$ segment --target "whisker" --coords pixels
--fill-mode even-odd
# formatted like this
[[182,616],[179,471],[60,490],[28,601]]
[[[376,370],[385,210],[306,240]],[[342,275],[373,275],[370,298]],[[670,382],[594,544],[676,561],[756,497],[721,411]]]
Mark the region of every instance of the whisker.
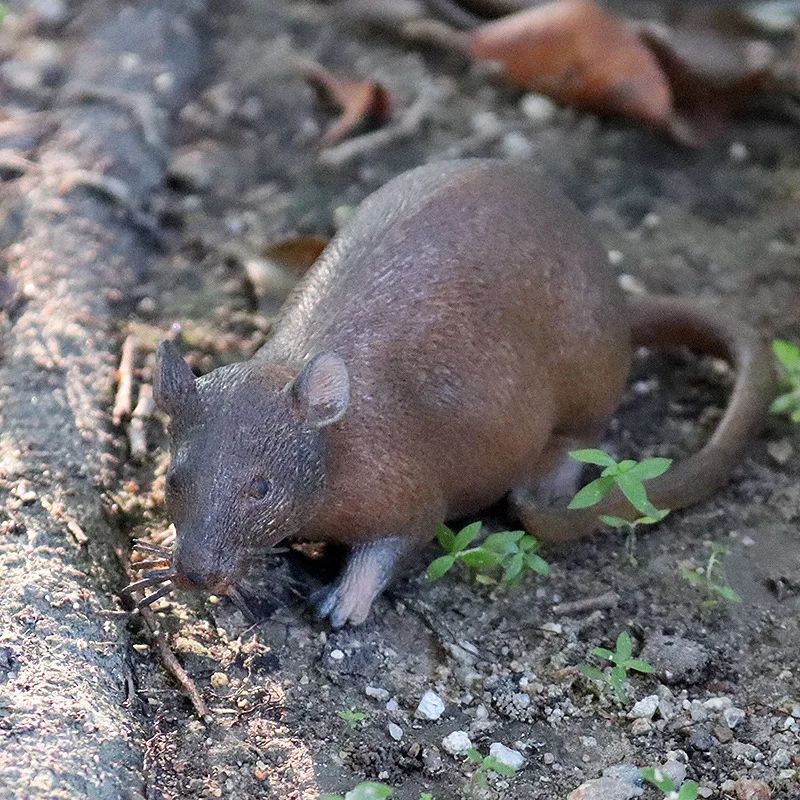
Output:
[[172,592],[174,588],[173,584],[169,582],[153,593],[142,598],[136,605],[137,610],[141,611],[144,608],[151,606],[153,603]]
[[165,562],[169,563],[170,559],[165,557],[163,558],[153,559],[133,562],[129,565],[129,569],[137,571],[157,566]]
[[129,593],[155,585],[163,583],[173,577],[174,573],[169,569],[155,571],[139,580],[133,582],[126,586],[122,591]]
[[256,618],[242,595],[236,587],[232,586],[227,589],[225,594],[249,622],[255,622]]
[[171,558],[172,554],[171,550],[163,546],[141,540],[135,540],[133,546],[133,550],[139,552],[151,554],[158,556],[162,556],[166,558]]

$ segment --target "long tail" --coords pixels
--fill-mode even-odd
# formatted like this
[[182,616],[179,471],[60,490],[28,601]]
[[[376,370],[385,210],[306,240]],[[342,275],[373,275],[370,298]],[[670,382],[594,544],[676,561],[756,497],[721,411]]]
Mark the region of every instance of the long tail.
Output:
[[[627,299],[632,321],[632,340],[636,346],[684,345],[697,352],[722,358],[730,362],[737,371],[737,377],[728,406],[713,435],[701,450],[674,466],[661,476],[646,482],[648,499],[658,508],[676,510],[696,503],[724,485],[758,433],[769,405],[775,394],[776,376],[771,349],[758,333],[744,322],[702,308],[687,300],[633,293]],[[512,500],[525,527],[544,541],[565,541],[592,533],[600,524],[599,515],[611,515],[633,520],[640,516],[619,491],[614,491],[596,506],[574,511],[536,508],[525,496],[517,495]]]

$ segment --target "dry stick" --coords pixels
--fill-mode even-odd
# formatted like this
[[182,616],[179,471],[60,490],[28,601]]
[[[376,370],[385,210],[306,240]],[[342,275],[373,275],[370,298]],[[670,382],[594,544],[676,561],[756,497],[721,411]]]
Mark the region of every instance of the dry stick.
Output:
[[213,723],[213,718],[195,683],[186,672],[173,652],[165,634],[157,622],[154,614],[151,609],[144,607],[140,612],[157,647],[159,655],[166,669],[172,674],[189,698],[199,719],[208,724]]
[[616,592],[611,591],[601,595],[563,603],[554,606],[552,610],[556,615],[571,615],[601,609],[611,609],[617,606],[619,598]]
[[112,414],[113,424],[118,425],[131,414],[132,402],[133,371],[136,352],[136,342],[133,336],[129,335],[123,343],[118,371],[118,385]]
[[410,137],[417,133],[425,119],[441,100],[444,91],[439,87],[429,83],[421,89],[418,98],[402,115],[397,123],[370,133],[354,138],[322,151],[318,157],[319,163],[329,167],[341,167],[358,157],[386,146],[397,140]]
[[128,436],[130,448],[130,457],[137,461],[141,461],[145,458],[147,451],[146,423],[152,416],[155,410],[152,387],[149,383],[140,386],[138,401],[131,418],[128,428]]

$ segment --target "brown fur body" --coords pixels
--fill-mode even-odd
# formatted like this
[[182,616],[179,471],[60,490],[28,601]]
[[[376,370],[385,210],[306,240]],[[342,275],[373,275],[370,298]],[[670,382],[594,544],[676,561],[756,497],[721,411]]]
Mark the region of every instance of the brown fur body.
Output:
[[750,440],[770,399],[773,377],[769,353],[751,329],[671,300],[638,298],[628,304],[606,268],[606,257],[580,213],[554,189],[520,165],[500,161],[476,160],[427,165],[398,177],[366,200],[287,300],[271,339],[251,361],[219,369],[196,381],[173,347],[161,345],[155,399],[173,418],[173,440],[167,499],[178,537],[170,574],[176,584],[226,590],[247,567],[248,553],[289,536],[339,541],[351,547],[351,558],[340,579],[318,599],[318,610],[336,625],[362,621],[390,575],[396,557],[431,538],[437,523],[481,510],[513,490],[522,521],[543,539],[567,539],[595,527],[598,513],[630,514],[623,498],[611,497],[604,508],[581,514],[543,510],[540,504],[573,492],[577,472],[565,454],[570,447],[595,445],[623,390],[631,359],[631,339],[651,345],[670,339],[732,358],[742,374],[717,435],[696,458],[655,482],[654,504],[674,509],[699,498],[724,481]]

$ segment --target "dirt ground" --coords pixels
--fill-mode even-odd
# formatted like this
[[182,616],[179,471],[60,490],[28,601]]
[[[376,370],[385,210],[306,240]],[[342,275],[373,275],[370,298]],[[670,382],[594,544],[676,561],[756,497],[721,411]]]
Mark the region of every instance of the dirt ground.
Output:
[[[334,554],[277,553],[258,566],[251,580],[274,597],[258,609],[264,619],[253,626],[226,600],[177,594],[155,605],[175,652],[210,707],[214,721],[201,722],[156,655],[141,621],[110,605],[115,631],[109,645],[130,679],[118,735],[130,745],[127,786],[104,790],[89,777],[83,787],[61,781],[56,750],[33,776],[13,771],[0,754],[0,797],[317,798],[322,791],[343,794],[364,779],[387,783],[399,800],[475,797],[561,800],[587,780],[583,798],[661,797],[657,790],[643,787],[631,768],[669,763],[670,772],[698,782],[703,798],[800,798],[800,428],[773,417],[727,487],[714,498],[638,534],[607,533],[569,547],[543,549],[553,573],[506,592],[477,586],[457,571],[432,584],[422,570],[440,552],[433,543],[377,603],[366,625],[335,631],[312,617],[304,597],[333,573]],[[248,356],[262,343],[290,279],[271,268],[263,256],[270,242],[291,234],[331,235],[363,197],[406,168],[437,159],[491,155],[531,163],[558,183],[591,220],[617,272],[637,278],[649,291],[690,296],[739,314],[769,336],[800,341],[800,128],[787,119],[763,113],[738,120],[716,144],[692,152],[652,132],[562,108],[513,91],[479,68],[436,50],[414,47],[376,29],[351,25],[334,4],[269,0],[215,2],[205,18],[202,85],[177,114],[165,180],[149,201],[162,244],[135,290],[133,308],[119,315],[114,347],[132,332],[140,344],[136,382],[151,380],[153,344],[178,322],[189,361],[198,372]],[[726,399],[731,377],[717,363],[680,353],[641,354],[606,446],[617,457],[684,456],[703,442]],[[358,151],[319,152],[314,144],[331,119],[294,68],[297,57],[386,84],[400,115],[419,102],[423,119],[414,133]],[[82,5],[39,2],[11,4],[12,13],[64,14],[49,26],[17,30],[4,45],[4,82],[20,107],[41,111],[52,103],[60,65],[81,40],[72,24]],[[125,455],[122,432],[112,426],[110,386],[103,420],[121,454],[101,497],[106,518],[123,536],[162,535],[168,524],[164,514],[165,419],[149,421],[150,451],[141,464]],[[31,702],[48,694],[24,663],[17,617],[0,622],[0,693],[0,733],[32,754],[53,731],[27,736],[21,721],[22,676]],[[631,677],[631,703],[622,704],[579,672],[595,647],[611,647],[622,630],[657,671]],[[476,785],[474,762],[448,752],[442,740],[458,730],[485,756],[495,742],[522,753],[525,765],[511,777],[489,773],[487,788]],[[708,605],[702,590],[681,577],[681,568],[704,566],[715,542],[726,546],[726,578],[744,602]],[[87,566],[86,591],[118,594],[127,578],[109,566],[102,580]],[[434,692],[445,706],[436,720],[414,714],[425,692]],[[660,18],[660,4],[617,4],[622,13]],[[85,617],[58,618],[80,642]],[[12,524],[0,536],[6,558],[17,546]],[[502,508],[493,511],[492,525],[514,525]],[[364,717],[347,721],[341,713],[356,710]],[[122,757],[101,748],[97,759]],[[36,593],[37,572],[24,590]]]

